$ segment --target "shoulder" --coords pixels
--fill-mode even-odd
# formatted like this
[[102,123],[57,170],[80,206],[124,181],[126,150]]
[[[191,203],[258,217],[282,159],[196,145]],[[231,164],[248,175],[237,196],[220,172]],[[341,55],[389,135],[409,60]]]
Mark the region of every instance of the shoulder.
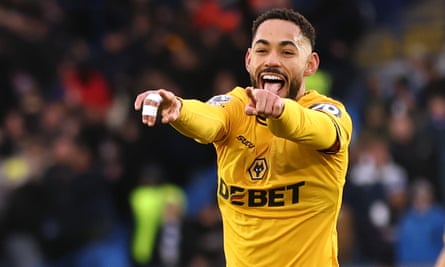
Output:
[[339,101],[325,95],[323,95],[314,90],[310,90],[302,97],[298,101],[301,105],[310,109],[324,112],[328,113],[337,117],[341,117],[346,111],[344,105]]
[[222,94],[216,95],[210,98],[207,102],[208,104],[218,106],[224,107],[230,103],[231,104],[238,102],[245,103],[247,100],[247,96],[245,92],[245,89],[241,87],[235,87],[230,91],[224,94]]

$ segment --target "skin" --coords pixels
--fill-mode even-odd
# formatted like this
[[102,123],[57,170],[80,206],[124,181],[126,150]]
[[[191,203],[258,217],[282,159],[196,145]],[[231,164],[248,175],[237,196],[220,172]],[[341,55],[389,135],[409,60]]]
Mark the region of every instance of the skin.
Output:
[[[302,35],[300,27],[289,21],[276,19],[272,19],[264,22],[260,25],[252,41],[251,48],[248,49],[245,60],[246,68],[252,80],[252,85],[258,89],[250,87],[246,88],[246,93],[250,96],[251,101],[246,108],[246,114],[251,115],[258,115],[266,117],[270,116],[276,118],[280,116],[284,108],[284,104],[281,98],[292,98],[297,99],[304,95],[305,89],[305,82],[304,77],[310,76],[318,69],[319,63],[319,59],[318,54],[312,51],[309,40]],[[277,75],[285,81],[282,88],[277,91],[271,91],[263,89],[263,83],[261,77],[266,74],[272,74]]]
[[[167,90],[163,89],[157,90],[148,90],[142,93],[138,94],[136,98],[134,104],[134,108],[139,111],[144,103],[146,104],[158,107],[158,112],[161,116],[161,122],[165,124],[175,121],[179,116],[180,111],[182,104],[180,100],[171,92]],[[156,116],[142,116],[142,122],[150,127],[155,125],[156,120]],[[154,101],[145,99],[147,95],[153,93],[159,94],[163,98],[160,104]]]
[[434,266],[435,267],[445,267],[445,246],[441,251]]
[[[246,88],[246,92],[250,99],[250,101],[244,110],[247,115],[278,118],[284,110],[284,102],[281,98],[292,98],[296,100],[305,94],[305,77],[309,76],[317,71],[319,64],[319,57],[317,53],[312,51],[310,43],[308,39],[302,35],[300,28],[292,22],[278,19],[272,19],[263,22],[258,28],[250,47],[247,51],[245,57],[245,66],[251,78],[252,86]],[[158,93],[163,99],[158,108],[162,123],[169,123],[174,121],[178,118],[181,107],[181,101],[171,92],[164,89],[157,90],[149,90],[142,93],[137,96],[134,103],[134,107],[137,111],[141,109],[146,96],[151,93]],[[281,78],[284,82],[283,86],[278,90],[265,90],[261,77],[266,74],[273,75]],[[153,116],[143,116],[142,122],[149,126],[154,126],[157,118]],[[157,106],[159,105],[155,102],[148,100],[145,104]]]

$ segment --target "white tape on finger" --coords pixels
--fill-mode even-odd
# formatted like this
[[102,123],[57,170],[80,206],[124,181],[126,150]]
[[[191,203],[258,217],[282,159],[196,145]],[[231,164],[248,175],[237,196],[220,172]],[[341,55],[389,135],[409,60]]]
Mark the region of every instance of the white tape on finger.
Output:
[[143,105],[142,114],[142,115],[147,116],[155,116],[157,115],[158,107],[150,105]]
[[162,98],[159,94],[153,93],[149,94],[148,94],[145,99],[151,100],[159,104],[163,99]]

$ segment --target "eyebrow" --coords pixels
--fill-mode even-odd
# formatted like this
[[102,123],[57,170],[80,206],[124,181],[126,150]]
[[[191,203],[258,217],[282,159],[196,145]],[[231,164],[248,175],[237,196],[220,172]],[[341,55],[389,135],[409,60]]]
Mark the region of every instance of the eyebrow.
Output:
[[[282,47],[290,45],[291,46],[295,47],[297,50],[298,48],[295,44],[294,42],[290,41],[285,40],[287,41],[282,41],[278,44]],[[258,39],[254,44],[254,45],[259,44],[270,45],[270,42],[264,39]]]

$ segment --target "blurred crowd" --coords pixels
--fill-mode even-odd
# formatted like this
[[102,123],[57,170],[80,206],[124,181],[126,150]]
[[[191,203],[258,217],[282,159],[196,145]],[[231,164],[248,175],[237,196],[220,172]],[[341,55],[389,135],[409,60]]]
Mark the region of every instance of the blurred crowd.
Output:
[[376,68],[363,68],[354,63],[352,55],[358,40],[371,29],[385,23],[395,23],[402,10],[417,1],[349,0],[292,1],[288,0],[44,0],[1,0],[0,5],[0,267],[214,267],[225,266],[222,249],[221,222],[216,204],[216,172],[213,146],[199,144],[182,136],[166,125],[155,128],[144,127],[132,104],[137,93],[149,88],[169,88],[181,96],[206,100],[212,95],[224,93],[237,85],[246,86],[249,82],[244,66],[245,50],[249,47],[251,22],[261,12],[272,7],[292,7],[302,12],[314,25],[318,32],[317,49],[321,56],[320,76],[308,81],[345,103],[354,120],[354,137],[351,147],[351,162],[344,193],[344,204],[340,214],[339,233],[340,261],[347,266],[431,266],[442,247],[445,216],[445,50],[436,54],[420,48],[410,55],[384,62]]

